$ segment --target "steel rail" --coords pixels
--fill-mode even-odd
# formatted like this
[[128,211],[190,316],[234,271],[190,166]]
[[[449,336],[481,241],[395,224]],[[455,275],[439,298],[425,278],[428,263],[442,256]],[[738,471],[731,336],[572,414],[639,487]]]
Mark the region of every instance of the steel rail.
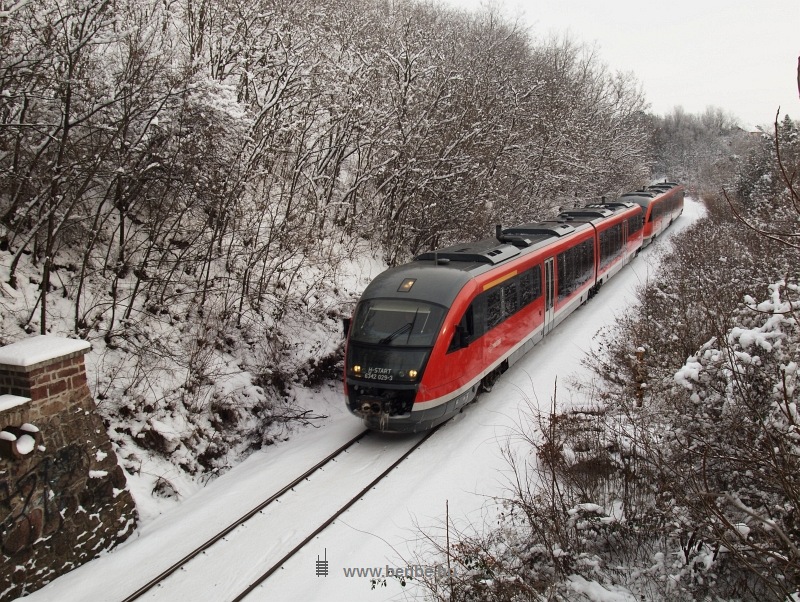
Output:
[[260,576],[257,580],[252,583],[240,594],[231,602],[240,602],[249,594],[266,580],[294,555],[358,501],[371,489],[384,478],[414,451],[418,448],[438,430],[445,422],[427,431],[424,437],[414,445],[364,488],[321,525]]
[[132,602],[164,580],[191,560],[212,546],[242,524],[246,522],[270,504],[285,494],[316,471],[365,437],[370,431],[367,429],[341,446],[284,487],[214,536],[190,553],[182,558],[124,599],[122,602]]

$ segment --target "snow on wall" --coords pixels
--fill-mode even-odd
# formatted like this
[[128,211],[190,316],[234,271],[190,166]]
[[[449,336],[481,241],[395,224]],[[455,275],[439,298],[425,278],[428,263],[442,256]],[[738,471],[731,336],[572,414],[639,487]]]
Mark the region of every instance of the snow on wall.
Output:
[[78,352],[86,352],[92,347],[87,341],[72,339],[49,335],[40,335],[0,348],[0,364],[9,366],[28,367]]
[[88,386],[83,356],[90,346],[87,342],[51,336],[37,336],[0,348],[0,551],[3,557],[0,572],[0,598],[7,599],[35,591],[62,573],[93,558],[128,537],[133,531],[136,520],[135,506],[102,421],[95,411],[94,400]]

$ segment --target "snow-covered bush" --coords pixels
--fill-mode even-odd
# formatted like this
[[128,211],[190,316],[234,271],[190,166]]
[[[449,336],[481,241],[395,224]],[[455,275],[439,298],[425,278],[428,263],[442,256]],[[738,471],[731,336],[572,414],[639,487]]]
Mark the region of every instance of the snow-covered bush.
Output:
[[780,599],[794,593],[800,576],[800,525],[797,514],[800,501],[800,439],[797,409],[797,372],[800,359],[800,325],[797,320],[800,297],[797,283],[778,282],[771,286],[771,296],[760,304],[747,297],[747,306],[737,312],[737,324],[724,338],[711,339],[675,373],[675,383],[684,391],[672,398],[669,409],[660,403],[670,429],[663,434],[662,470],[675,481],[675,498],[698,535],[696,540],[714,549],[713,561],[735,567],[723,577],[739,591]]
[[[451,563],[462,563],[452,580],[428,585],[438,600],[543,600],[643,599],[660,601],[698,599],[784,601],[797,591],[800,580],[800,459],[797,388],[800,359],[800,260],[793,248],[729,219],[704,221],[672,240],[673,251],[663,259],[658,277],[642,290],[640,307],[620,319],[615,331],[603,335],[603,354],[589,360],[602,383],[596,409],[565,414],[535,410],[524,435],[531,444],[531,457],[510,459],[516,477],[500,528],[479,536],[451,533],[451,547],[438,545]],[[787,220],[787,230],[800,229]]]
[[750,211],[762,207],[767,211],[781,208],[781,203],[776,201],[784,194],[786,182],[780,166],[782,162],[789,170],[800,161],[800,131],[797,124],[787,115],[780,119],[776,118],[773,132],[761,132],[758,138],[758,144],[752,147],[743,160],[732,191]]

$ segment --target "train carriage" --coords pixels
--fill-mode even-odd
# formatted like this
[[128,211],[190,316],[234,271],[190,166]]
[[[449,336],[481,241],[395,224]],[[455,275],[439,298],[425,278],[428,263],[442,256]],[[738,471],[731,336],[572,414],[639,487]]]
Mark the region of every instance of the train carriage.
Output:
[[665,181],[661,183],[652,185],[637,191],[633,191],[622,195],[621,200],[638,203],[642,208],[644,213],[644,222],[643,245],[647,246],[661,234],[683,211],[685,192],[684,187],[677,183]]
[[490,388],[495,379],[575,309],[588,300],[606,280],[630,260],[642,248],[644,215],[640,205],[622,201],[564,212],[557,220],[497,229],[495,238],[452,246],[418,255],[412,262],[383,272],[365,289],[350,324],[345,363],[345,386],[348,408],[370,428],[389,431],[422,431],[446,420],[474,398],[481,387]]

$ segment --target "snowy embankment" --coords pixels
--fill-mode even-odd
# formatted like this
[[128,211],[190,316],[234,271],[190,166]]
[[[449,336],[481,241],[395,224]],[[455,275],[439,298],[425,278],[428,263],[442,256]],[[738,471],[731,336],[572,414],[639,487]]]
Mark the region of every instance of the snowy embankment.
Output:
[[[585,392],[567,390],[567,382],[589,375],[581,360],[594,351],[593,340],[598,331],[608,327],[635,302],[635,290],[655,273],[660,255],[672,235],[702,217],[703,205],[687,198],[685,213],[665,235],[610,281],[595,298],[565,321],[557,330],[503,376],[491,393],[482,394],[478,401],[448,423],[384,481],[320,535],[247,598],[251,600],[391,600],[414,594],[414,579],[403,586],[391,576],[373,592],[371,580],[377,570],[397,569],[424,562],[427,547],[422,531],[434,537],[443,537],[446,507],[455,529],[481,529],[494,524],[497,510],[493,497],[505,495],[512,472],[502,451],[506,446],[522,457],[531,450],[515,434],[528,419],[529,406],[548,408],[557,385],[559,405],[586,403]],[[309,428],[286,441],[251,455],[246,461],[177,505],[161,508],[163,513],[144,522],[135,535],[119,548],[55,581],[25,600],[53,600],[122,599],[210,535],[235,520],[296,475],[361,430],[360,423],[345,411],[340,383],[332,383],[310,393],[306,406],[330,416],[320,428]],[[210,592],[207,580],[202,584],[187,579],[178,586],[184,599],[227,599],[242,589],[234,582],[248,558],[228,553],[223,557],[214,557],[215,584]],[[308,520],[309,508],[297,507],[286,513],[286,533]],[[263,532],[265,548],[284,538],[284,532]],[[316,576],[317,559],[327,559],[328,576]],[[157,588],[143,599],[167,599]],[[383,446],[392,447],[394,438],[386,436]],[[149,506],[145,516],[154,516],[155,507]],[[361,569],[374,569],[371,576]]]

